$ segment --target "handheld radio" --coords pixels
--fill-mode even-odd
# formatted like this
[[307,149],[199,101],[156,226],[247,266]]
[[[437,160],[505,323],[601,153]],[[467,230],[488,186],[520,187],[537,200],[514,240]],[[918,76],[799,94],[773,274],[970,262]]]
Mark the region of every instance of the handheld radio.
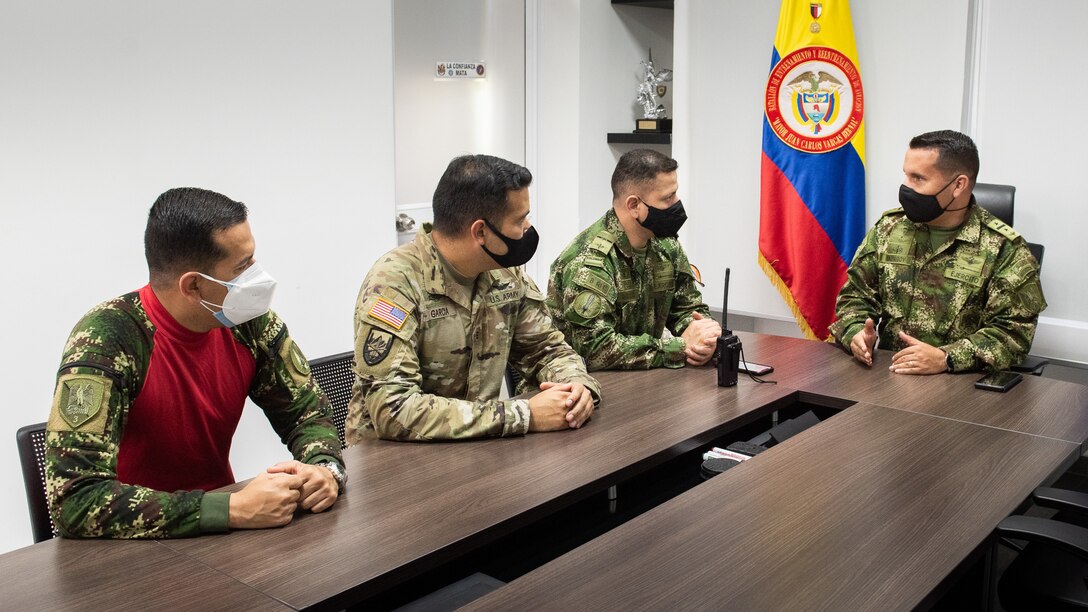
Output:
[[715,356],[717,367],[717,384],[722,387],[737,386],[739,365],[742,345],[738,338],[727,327],[727,316],[730,270],[728,267],[725,272],[725,281],[721,327],[723,333],[718,337]]

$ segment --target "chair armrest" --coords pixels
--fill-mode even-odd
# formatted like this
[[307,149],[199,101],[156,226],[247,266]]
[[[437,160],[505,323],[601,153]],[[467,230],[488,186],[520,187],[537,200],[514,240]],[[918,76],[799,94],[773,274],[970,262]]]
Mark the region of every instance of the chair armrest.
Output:
[[1088,494],[1080,492],[1062,489],[1046,487],[1039,487],[1032,494],[1034,503],[1041,506],[1064,511],[1069,511],[1088,516]]
[[1008,517],[1000,522],[995,531],[999,536],[1039,543],[1052,546],[1078,557],[1083,560],[1088,561],[1088,529],[1067,523],[1041,518],[1016,515]]

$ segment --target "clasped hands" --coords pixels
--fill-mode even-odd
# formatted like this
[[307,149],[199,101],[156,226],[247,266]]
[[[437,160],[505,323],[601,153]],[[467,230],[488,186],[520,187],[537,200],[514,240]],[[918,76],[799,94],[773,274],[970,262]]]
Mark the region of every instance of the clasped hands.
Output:
[[590,417],[594,408],[592,393],[582,383],[574,382],[561,383],[555,382],[546,382],[539,384],[541,392],[528,399],[530,412],[529,432],[552,431],[569,428],[574,429],[580,428]]
[[[893,355],[889,371],[899,374],[922,375],[944,373],[947,369],[947,354],[941,349],[925,343],[903,332],[899,332],[899,337],[907,346]],[[850,345],[851,352],[855,359],[869,366],[873,366],[873,356],[878,337],[874,321],[870,318],[867,318],[863,329],[852,338]]]
[[298,509],[319,513],[331,507],[337,499],[339,486],[331,471],[323,466],[312,465],[293,460],[275,464],[249,482],[243,489],[230,495],[229,508],[229,527],[234,528],[262,528],[283,526],[289,523]]
[[700,312],[694,312],[692,320],[681,335],[686,344],[685,353],[687,365],[698,366],[705,365],[713,356],[716,349],[717,339],[722,333],[721,327],[715,319],[705,318]]

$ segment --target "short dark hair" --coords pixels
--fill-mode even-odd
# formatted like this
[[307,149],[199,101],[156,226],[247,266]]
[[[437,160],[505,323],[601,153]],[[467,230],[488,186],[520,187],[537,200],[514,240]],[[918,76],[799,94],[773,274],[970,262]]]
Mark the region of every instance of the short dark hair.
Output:
[[443,234],[454,235],[463,231],[477,219],[485,219],[496,225],[501,224],[507,204],[507,193],[528,187],[532,181],[532,175],[527,168],[504,159],[488,155],[466,155],[453,159],[440,179],[432,199],[433,217],[433,228]]
[[979,168],[979,159],[977,147],[971,138],[959,132],[951,130],[941,130],[922,134],[910,139],[910,149],[935,149],[938,153],[937,168],[947,175],[956,174],[962,174],[967,175],[973,185],[977,179]]
[[248,212],[245,205],[213,191],[196,188],[175,188],[160,194],[150,209],[144,238],[145,254],[153,284],[162,284],[187,271],[207,271],[227,255],[214,241],[213,234],[246,221]]
[[657,151],[649,149],[634,149],[621,156],[613,173],[611,183],[613,198],[619,197],[623,189],[629,185],[651,182],[661,173],[670,173],[677,170],[678,164],[676,160]]

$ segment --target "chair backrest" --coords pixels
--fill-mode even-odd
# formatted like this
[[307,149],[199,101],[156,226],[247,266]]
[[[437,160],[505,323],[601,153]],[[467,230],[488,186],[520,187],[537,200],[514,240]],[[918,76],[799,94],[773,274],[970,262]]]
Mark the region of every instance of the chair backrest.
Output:
[[311,360],[310,365],[311,373],[318,385],[324,392],[332,405],[333,413],[333,421],[337,429],[341,444],[344,445],[344,432],[349,402],[351,398],[355,375],[353,369],[354,352],[347,352]]
[[1040,269],[1043,262],[1043,258],[1045,251],[1044,245],[1038,243],[1034,243],[1028,242],[1027,245],[1030,251],[1037,261],[1040,267]]
[[56,530],[48,511],[45,482],[45,422],[21,427],[17,432],[17,445],[22,471],[34,542],[38,543],[56,537]]
[[507,362],[505,369],[504,375],[508,393],[511,397],[517,394],[516,388],[523,378],[520,372],[511,364]]
[[973,194],[977,203],[1009,226],[1013,226],[1014,217],[1015,187],[1010,185],[979,183],[974,186]]

